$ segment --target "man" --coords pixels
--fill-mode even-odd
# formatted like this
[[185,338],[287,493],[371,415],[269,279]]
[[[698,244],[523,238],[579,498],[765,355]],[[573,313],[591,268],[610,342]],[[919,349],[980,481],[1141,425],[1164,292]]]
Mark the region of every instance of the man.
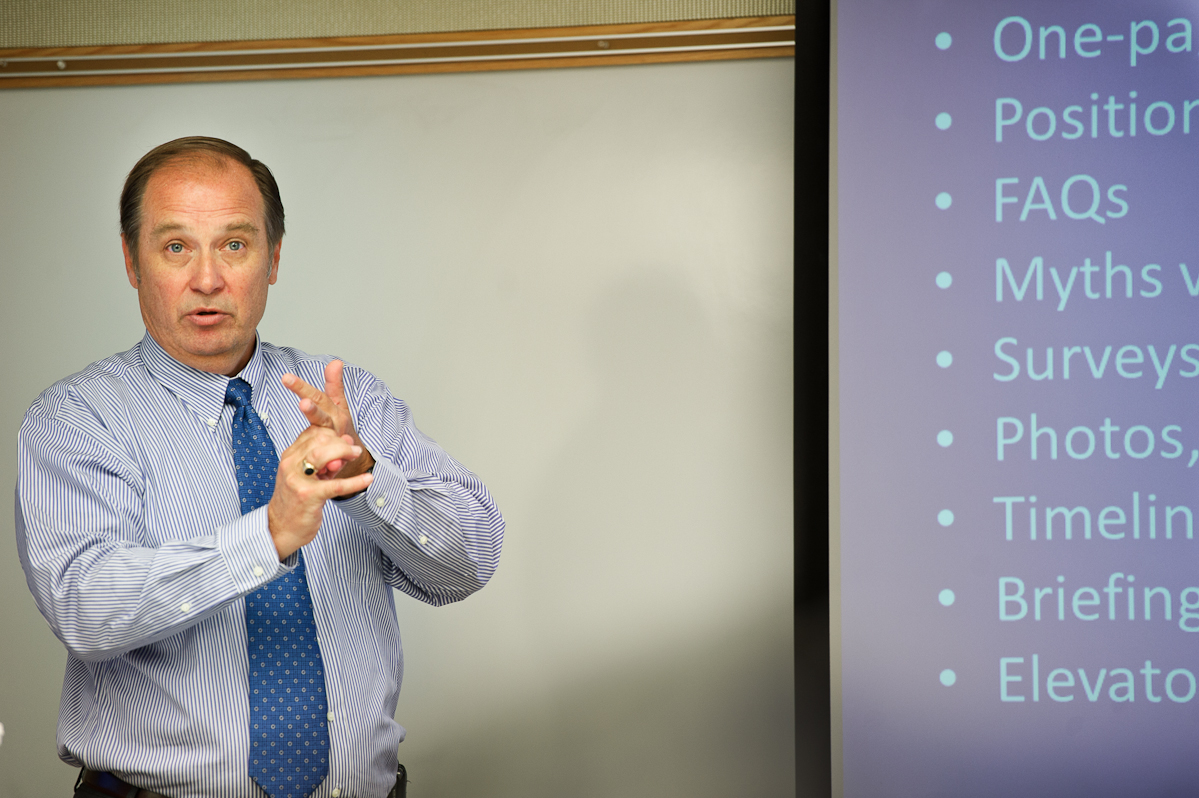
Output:
[[69,652],[58,726],[59,756],[82,771],[76,794],[213,798],[384,797],[396,785],[397,749],[406,731],[393,720],[402,674],[402,652],[390,586],[435,606],[462,599],[486,584],[498,561],[504,523],[483,484],[412,425],[408,408],[363,369],[262,342],[255,332],[278,272],[284,224],[278,189],[268,168],[228,141],[195,137],[168,142],[145,155],[129,174],[120,200],[122,243],[128,279],[137,292],[147,334],[138,344],[53,385],[30,407],[20,431],[16,524],[21,561],[37,605]]

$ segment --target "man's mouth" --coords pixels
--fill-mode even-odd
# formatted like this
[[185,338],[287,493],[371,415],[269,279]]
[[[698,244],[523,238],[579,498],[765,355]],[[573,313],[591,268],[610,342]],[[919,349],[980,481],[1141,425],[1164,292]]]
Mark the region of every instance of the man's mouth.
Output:
[[220,322],[227,314],[219,310],[206,308],[202,308],[191,311],[187,316],[195,323],[200,326],[210,326]]

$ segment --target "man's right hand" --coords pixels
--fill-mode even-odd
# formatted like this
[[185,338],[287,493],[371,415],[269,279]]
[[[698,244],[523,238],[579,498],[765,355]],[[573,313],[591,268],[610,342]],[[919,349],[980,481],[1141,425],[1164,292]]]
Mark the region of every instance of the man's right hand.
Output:
[[321,524],[323,506],[328,499],[354,494],[366,489],[373,477],[369,472],[342,479],[321,479],[304,473],[305,462],[310,463],[318,473],[329,463],[338,460],[346,463],[360,456],[362,451],[348,434],[340,436],[327,427],[310,426],[281,454],[274,492],[267,508],[269,529],[281,562],[314,538]]

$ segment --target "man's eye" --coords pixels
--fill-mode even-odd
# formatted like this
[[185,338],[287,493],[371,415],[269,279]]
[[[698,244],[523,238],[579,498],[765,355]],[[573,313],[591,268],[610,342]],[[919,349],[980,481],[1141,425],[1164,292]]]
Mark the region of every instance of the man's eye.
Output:
[[173,242],[175,243],[168,244],[167,248],[170,253],[177,254],[182,253],[183,249],[183,245],[177,242]]
[[229,243],[229,248],[234,251],[238,251],[244,249],[244,244],[239,241],[234,241]]

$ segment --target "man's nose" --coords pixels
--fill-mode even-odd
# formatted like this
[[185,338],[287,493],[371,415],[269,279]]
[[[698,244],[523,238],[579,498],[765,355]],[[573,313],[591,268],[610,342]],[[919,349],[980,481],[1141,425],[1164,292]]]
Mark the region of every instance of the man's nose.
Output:
[[199,293],[210,294],[220,290],[224,284],[221,263],[215,253],[206,249],[201,249],[195,260],[191,283],[191,288]]

